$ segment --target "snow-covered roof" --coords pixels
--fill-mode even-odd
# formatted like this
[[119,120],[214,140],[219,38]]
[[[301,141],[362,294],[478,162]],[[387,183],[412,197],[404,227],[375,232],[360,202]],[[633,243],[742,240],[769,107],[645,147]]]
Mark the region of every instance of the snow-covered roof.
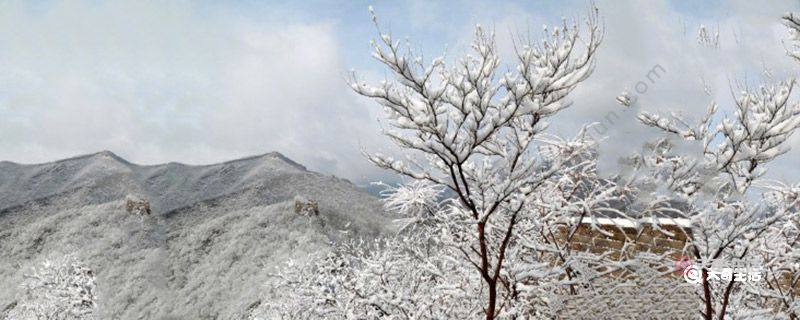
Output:
[[686,218],[644,218],[640,219],[620,218],[602,218],[584,217],[581,222],[587,224],[612,225],[618,226],[624,228],[635,228],[641,224],[675,225],[685,228],[691,228],[691,220]]

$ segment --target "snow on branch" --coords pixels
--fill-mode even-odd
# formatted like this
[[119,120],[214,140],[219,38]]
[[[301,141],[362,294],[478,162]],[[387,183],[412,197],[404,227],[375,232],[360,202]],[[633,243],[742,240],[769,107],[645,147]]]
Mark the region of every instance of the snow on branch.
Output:
[[72,256],[59,256],[46,259],[38,266],[33,268],[24,275],[24,280],[21,286],[22,293],[19,297],[16,305],[9,313],[6,319],[10,320],[35,319],[49,319],[74,320],[95,319],[97,304],[97,294],[94,272],[83,265]]

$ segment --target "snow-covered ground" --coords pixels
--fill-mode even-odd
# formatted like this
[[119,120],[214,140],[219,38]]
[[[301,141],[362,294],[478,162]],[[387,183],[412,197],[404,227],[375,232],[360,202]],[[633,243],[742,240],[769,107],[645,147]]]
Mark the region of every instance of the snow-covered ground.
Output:
[[[192,166],[175,163],[152,166],[141,166],[130,163],[110,152],[104,152],[44,164],[28,165],[0,162],[0,311],[14,303],[23,274],[35,263],[48,256],[72,254],[97,273],[100,319],[231,319],[259,303],[271,270],[288,259],[304,259],[311,253],[325,252],[333,242],[361,238],[371,238],[389,232],[389,219],[381,213],[381,202],[345,180],[308,171],[277,152],[208,166]],[[150,200],[153,211],[151,216],[140,217],[126,212],[124,199],[128,194]],[[319,202],[320,216],[304,216],[293,213],[295,195]]]

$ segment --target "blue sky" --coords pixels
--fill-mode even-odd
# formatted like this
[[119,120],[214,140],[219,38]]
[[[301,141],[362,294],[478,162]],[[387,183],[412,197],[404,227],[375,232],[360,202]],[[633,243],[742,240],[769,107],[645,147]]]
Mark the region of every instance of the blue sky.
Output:
[[[0,2],[0,110],[0,159],[32,164],[107,149],[137,163],[149,164],[173,161],[195,164],[210,163],[277,150],[315,170],[344,177],[362,183],[388,177],[367,163],[360,151],[394,150],[380,134],[380,111],[373,103],[350,92],[344,81],[351,68],[370,81],[388,75],[370,56],[369,40],[376,35],[366,7],[373,5],[384,29],[419,46],[429,58],[439,55],[446,46],[450,58],[465,52],[475,24],[493,27],[502,53],[510,57],[512,33],[539,32],[541,26],[584,15],[590,3],[583,1],[513,1],[509,2],[381,1],[224,2],[156,1],[31,1]],[[607,32],[595,74],[573,95],[574,106],[553,120],[552,132],[569,136],[583,123],[606,120],[609,129],[601,150],[611,171],[617,157],[631,152],[654,134],[633,121],[633,111],[623,111],[614,99],[622,90],[631,90],[656,65],[665,70],[640,97],[640,107],[652,111],[677,109],[691,116],[703,110],[711,100],[718,101],[723,109],[730,103],[730,85],[741,79],[754,86],[764,80],[762,69],[769,69],[775,81],[797,75],[798,65],[785,56],[783,41],[789,36],[778,20],[785,11],[800,11],[798,2],[597,1]],[[720,32],[720,48],[698,46],[696,35],[701,24]],[[774,168],[774,175],[800,178],[789,157]],[[704,93],[703,84],[711,88],[711,96]],[[800,149],[797,136],[792,143]]]

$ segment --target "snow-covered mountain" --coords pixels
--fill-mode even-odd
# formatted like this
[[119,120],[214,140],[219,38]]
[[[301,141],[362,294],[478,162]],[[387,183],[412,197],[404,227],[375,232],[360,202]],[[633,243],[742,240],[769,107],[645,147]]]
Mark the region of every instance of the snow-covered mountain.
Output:
[[[258,304],[272,268],[290,259],[303,259],[311,253],[326,251],[333,242],[362,238],[370,239],[390,231],[389,218],[381,214],[381,203],[374,197],[359,190],[349,181],[309,171],[277,152],[212,165],[194,166],[175,163],[147,166],[133,164],[108,151],[43,164],[27,165],[0,161],[0,310],[13,305],[23,273],[34,263],[50,255],[74,254],[97,273],[101,319],[232,319]],[[153,215],[141,217],[126,212],[124,198],[130,195],[146,199],[151,203]],[[295,196],[318,201],[319,216],[305,216],[294,213]]]

